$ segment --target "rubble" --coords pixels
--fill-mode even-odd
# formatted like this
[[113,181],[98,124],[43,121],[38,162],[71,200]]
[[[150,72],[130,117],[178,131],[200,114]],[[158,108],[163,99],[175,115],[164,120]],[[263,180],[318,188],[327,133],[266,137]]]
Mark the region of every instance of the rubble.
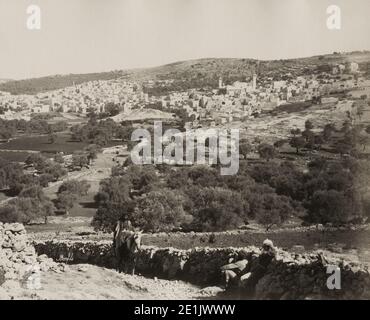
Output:
[[53,261],[52,259],[45,255],[37,256],[34,246],[28,241],[26,231],[23,225],[18,223],[9,224],[0,222],[0,285],[2,285],[8,281],[12,280],[24,282],[26,276],[35,272],[45,272],[51,270],[56,272],[60,272],[64,269],[60,264]]

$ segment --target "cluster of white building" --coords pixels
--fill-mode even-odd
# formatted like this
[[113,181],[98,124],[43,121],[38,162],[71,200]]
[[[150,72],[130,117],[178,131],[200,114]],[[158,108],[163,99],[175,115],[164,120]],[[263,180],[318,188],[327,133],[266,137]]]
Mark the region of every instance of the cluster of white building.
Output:
[[[325,99],[329,101],[327,97],[332,93],[345,90],[359,89],[363,87],[370,87],[370,82],[361,77],[358,64],[353,62],[346,65],[333,65],[333,73],[323,73],[304,76],[293,77],[288,73],[285,78],[290,79],[275,81],[271,77],[258,85],[256,73],[249,81],[237,81],[230,85],[225,85],[221,77],[219,80],[219,88],[210,92],[198,91],[194,91],[176,92],[161,98],[162,107],[173,108],[181,108],[185,109],[188,115],[194,119],[193,126],[198,126],[207,122],[214,125],[241,120],[246,117],[250,117],[264,110],[271,110],[282,104],[286,104],[309,101],[316,97]],[[342,103],[338,107],[339,109],[348,110],[350,104]],[[338,67],[341,71],[339,73],[335,72]]]
[[109,80],[105,81],[101,80],[96,81],[92,81],[37,95],[39,104],[33,107],[33,112],[45,112],[45,108],[49,108],[49,111],[72,112],[84,114],[90,110],[94,110],[97,113],[105,112],[105,107],[109,102],[120,106],[123,111],[131,108],[133,104],[146,100],[147,98],[139,89],[139,87],[134,83],[119,79],[115,80]]
[[29,114],[34,113],[45,113],[54,111],[66,113],[69,112],[85,114],[90,110],[94,110],[97,113],[105,112],[105,108],[108,103],[113,103],[119,106],[121,111],[128,111],[135,105],[140,104],[145,105],[149,100],[148,95],[142,92],[139,86],[135,83],[119,79],[105,81],[101,80],[88,82],[56,90],[34,95],[14,95],[4,92],[0,92],[0,105],[6,112],[7,116],[15,115],[15,113]]
[[[264,110],[272,110],[282,104],[307,101],[317,97],[326,96],[332,92],[354,88],[360,88],[370,84],[361,77],[358,63],[350,62],[345,65],[339,64],[334,64],[331,72],[295,77],[290,74],[283,75],[282,80],[277,81],[272,78],[259,80],[256,73],[244,81],[237,81],[231,84],[225,85],[222,78],[220,77],[217,89],[207,91],[203,90],[190,90],[179,92],[175,92],[162,96],[150,96],[144,93],[140,84],[121,79],[92,81],[36,95],[14,95],[4,92],[0,92],[0,107],[3,111],[0,117],[10,117],[16,113],[23,116],[28,116],[32,113],[44,113],[55,111],[66,113],[70,112],[84,114],[92,110],[98,113],[105,112],[106,104],[111,103],[119,106],[120,112],[127,112],[134,108],[139,109],[155,104],[165,109],[184,109],[190,118],[194,120],[194,127],[208,122],[218,125],[254,116]],[[147,80],[145,86],[157,85],[157,82]],[[171,84],[174,80],[162,80],[163,85]]]

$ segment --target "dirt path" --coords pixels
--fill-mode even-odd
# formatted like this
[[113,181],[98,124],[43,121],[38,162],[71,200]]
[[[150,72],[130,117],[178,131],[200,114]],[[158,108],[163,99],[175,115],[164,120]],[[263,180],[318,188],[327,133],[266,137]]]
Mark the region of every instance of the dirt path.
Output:
[[51,300],[60,299],[71,299],[76,300],[87,299],[139,299],[162,300],[171,299],[180,300],[195,299],[211,297],[209,293],[204,293],[199,287],[180,281],[172,281],[151,279],[139,276],[132,276],[125,274],[121,274],[115,271],[90,265],[73,265],[68,267],[68,271],[61,273],[48,272],[41,275],[41,284],[42,288],[38,290],[32,290],[21,287],[19,283],[14,281],[8,281],[0,290],[0,298],[29,299],[47,299]]
[[67,180],[85,180],[90,183],[91,187],[89,191],[91,193],[94,195],[98,190],[100,181],[104,179],[109,177],[111,173],[111,169],[116,163],[112,159],[115,155],[99,153],[97,156],[97,159],[94,160],[89,169],[84,168],[82,171],[75,171],[69,172],[63,180],[52,183],[50,183],[48,187],[44,188],[44,192],[51,198],[55,198],[57,190],[62,183]]

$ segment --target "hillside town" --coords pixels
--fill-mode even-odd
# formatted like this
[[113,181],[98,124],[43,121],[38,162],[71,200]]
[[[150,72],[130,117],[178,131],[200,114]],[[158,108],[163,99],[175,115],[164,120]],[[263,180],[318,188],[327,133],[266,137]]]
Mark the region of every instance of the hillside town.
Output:
[[353,106],[354,101],[336,98],[333,94],[347,90],[365,90],[370,87],[370,80],[364,78],[357,63],[351,62],[347,64],[333,65],[331,72],[324,72],[314,75],[294,77],[290,74],[281,75],[287,80],[276,81],[272,78],[263,78],[261,81],[256,73],[252,78],[234,82],[230,84],[225,84],[222,77],[219,78],[218,87],[210,90],[200,90],[194,89],[170,93],[162,96],[151,96],[143,91],[143,86],[154,83],[149,81],[143,83],[129,82],[122,79],[102,81],[104,80],[88,82],[53,91],[31,95],[13,95],[6,92],[0,92],[0,117],[4,119],[12,119],[19,118],[30,119],[32,114],[54,112],[79,114],[83,116],[92,111],[98,114],[106,111],[106,104],[113,104],[118,106],[119,113],[127,114],[134,109],[141,110],[153,106],[168,111],[182,109],[186,112],[188,118],[193,120],[188,124],[193,127],[204,126],[218,126],[233,122],[256,117],[260,114],[273,110],[279,106],[306,102],[313,101],[331,105],[335,108],[344,112],[355,113]]

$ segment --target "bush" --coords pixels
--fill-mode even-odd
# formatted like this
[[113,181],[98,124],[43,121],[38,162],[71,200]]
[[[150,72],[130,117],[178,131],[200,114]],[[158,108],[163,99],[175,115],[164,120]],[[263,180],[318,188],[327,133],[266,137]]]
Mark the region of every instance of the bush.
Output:
[[[44,218],[47,223],[47,217],[53,214],[54,207],[51,201],[46,197],[41,201],[37,198],[29,197],[28,194],[24,194],[24,195],[9,201],[6,206],[0,208],[0,221],[9,223],[13,223],[17,222],[27,224],[34,220],[38,218]],[[33,194],[34,190],[29,193]]]
[[54,179],[54,177],[50,174],[43,174],[39,176],[39,182],[40,186],[45,187],[47,187],[50,181],[51,183]]
[[60,165],[59,163],[55,163],[49,160],[48,160],[45,167],[43,168],[41,172],[44,174],[48,174],[52,176],[54,181],[56,181],[63,177],[67,174],[67,170]]
[[54,157],[54,161],[57,163],[62,164],[64,163],[64,159],[61,153],[57,153]]
[[80,197],[86,195],[90,187],[90,185],[84,180],[80,181],[74,180],[63,182],[63,183],[59,188],[57,193],[56,206],[59,209],[63,210],[67,213],[74,205]]
[[198,231],[221,231],[236,228],[245,223],[246,216],[245,211],[245,204],[239,193],[234,191],[218,187],[214,188],[196,188],[192,187],[187,190],[187,193],[193,204],[190,210],[194,218],[191,228]]
[[263,143],[258,146],[258,152],[261,158],[266,160],[268,161],[272,159],[276,156],[276,151],[273,145],[265,144],[267,143]]
[[351,202],[349,198],[345,196],[343,192],[335,190],[319,190],[314,193],[312,198],[309,202],[307,206],[309,212],[308,217],[308,221],[316,223],[334,223],[338,224],[347,222],[350,216],[352,211],[351,206]]
[[89,163],[88,155],[86,153],[82,152],[74,152],[72,156],[72,166],[74,170],[76,169],[80,170],[84,167],[88,167]]
[[95,230],[100,230],[109,232],[113,231],[116,223],[120,219],[124,220],[129,218],[133,210],[135,204],[129,195],[132,188],[132,184],[128,177],[124,176],[125,177],[113,177],[101,181],[99,191],[95,197],[95,202],[98,207],[98,209],[93,219],[92,224]]
[[132,185],[134,190],[141,194],[148,192],[154,189],[157,184],[159,183],[159,179],[153,166],[149,166],[147,165],[143,166],[139,165],[132,165],[128,167],[128,168],[125,174],[129,179]]
[[136,200],[136,206],[131,221],[137,226],[148,232],[169,231],[182,226],[192,220],[191,216],[184,211],[185,199],[182,194],[169,190],[164,189],[159,191],[152,191],[147,194],[143,195]]
[[77,181],[79,180],[70,180],[62,183],[59,188],[57,193],[59,194],[65,192],[73,194],[77,196],[78,197],[86,195],[90,187],[90,184],[85,180]]
[[133,211],[134,203],[133,201],[129,201],[123,206],[120,204],[110,204],[106,207],[99,207],[96,212],[94,216],[91,224],[94,228],[94,230],[98,231],[109,232],[107,233],[113,232],[114,229],[118,220],[125,220],[129,219],[130,215]]
[[295,209],[292,206],[290,202],[288,197],[284,196],[280,196],[274,193],[265,193],[261,194],[258,200],[258,204],[254,213],[256,218],[259,223],[263,224],[268,231],[273,225],[279,225],[286,221],[290,217],[296,215]]

